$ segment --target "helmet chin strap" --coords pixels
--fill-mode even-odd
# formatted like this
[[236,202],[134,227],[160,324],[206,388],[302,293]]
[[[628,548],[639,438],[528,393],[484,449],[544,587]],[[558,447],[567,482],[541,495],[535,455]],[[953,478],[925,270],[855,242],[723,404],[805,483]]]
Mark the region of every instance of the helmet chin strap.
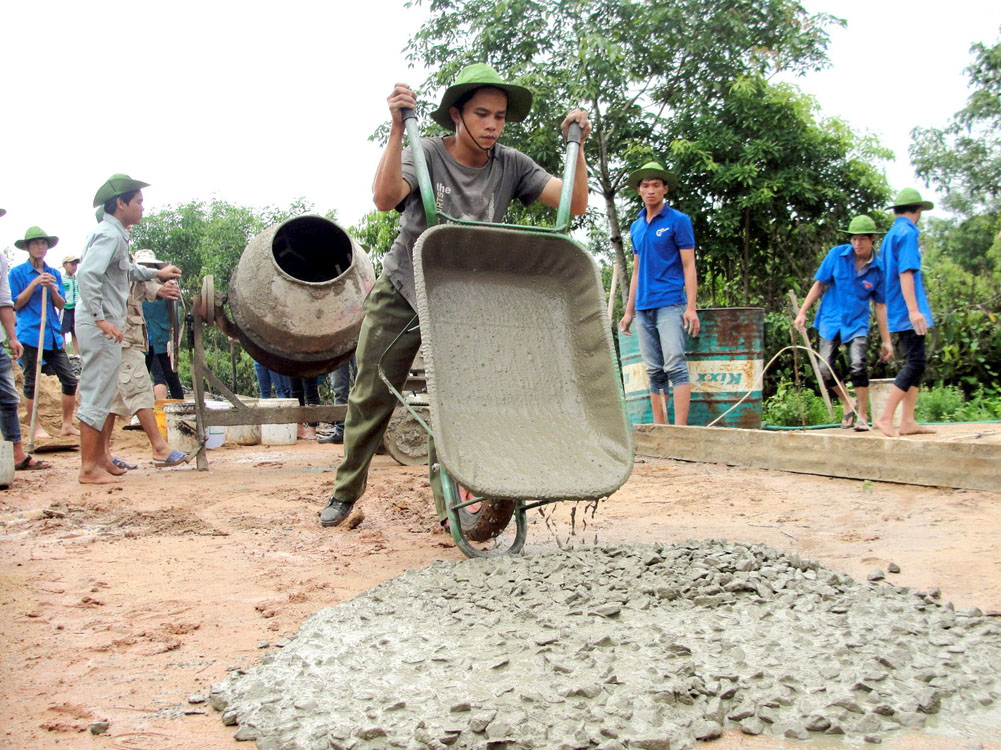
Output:
[[491,157],[493,156],[492,152],[493,146],[486,148],[482,146],[471,132],[465,122],[463,114],[460,110],[459,114],[463,127],[475,145]]

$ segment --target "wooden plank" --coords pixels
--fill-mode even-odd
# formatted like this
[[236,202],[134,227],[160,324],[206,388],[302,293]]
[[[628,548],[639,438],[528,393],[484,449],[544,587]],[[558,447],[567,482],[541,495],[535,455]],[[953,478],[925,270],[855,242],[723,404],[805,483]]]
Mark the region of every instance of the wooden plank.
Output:
[[770,431],[666,425],[637,425],[634,430],[635,450],[640,455],[768,469],[854,479],[1001,492],[1001,444],[924,441],[886,438],[879,436],[852,437],[806,431]]

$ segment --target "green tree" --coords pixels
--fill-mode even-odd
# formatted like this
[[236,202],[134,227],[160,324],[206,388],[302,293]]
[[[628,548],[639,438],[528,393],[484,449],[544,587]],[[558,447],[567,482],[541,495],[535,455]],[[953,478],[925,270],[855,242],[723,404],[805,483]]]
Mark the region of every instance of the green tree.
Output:
[[804,290],[824,253],[832,246],[846,241],[840,231],[854,215],[884,205],[890,196],[887,181],[873,164],[892,155],[872,138],[856,136],[842,120],[818,118],[818,103],[789,84],[772,85],[759,76],[737,78],[723,100],[679,113],[667,127],[665,149],[683,181],[672,203],[691,217],[699,246],[698,264],[701,284],[714,304],[760,304],[784,310],[786,289]]
[[400,214],[395,211],[385,212],[374,210],[364,216],[358,224],[348,229],[349,234],[365,249],[375,268],[377,277],[382,271],[382,259],[392,246],[399,231],[399,218]]
[[946,192],[945,206],[965,216],[983,212],[994,213],[1001,211],[1001,40],[992,46],[977,42],[970,49],[975,59],[967,69],[972,90],[965,107],[956,113],[944,129],[918,127],[912,131],[913,143],[909,152],[917,174],[930,184]]
[[524,123],[509,126],[504,138],[553,173],[559,174],[558,125],[570,107],[580,105],[589,111],[594,127],[588,149],[592,189],[603,197],[614,261],[624,279],[626,264],[616,200],[630,169],[647,160],[667,117],[690,102],[708,104],[725,96],[732,80],[749,72],[767,76],[779,70],[804,71],[826,63],[827,27],[840,21],[826,14],[808,14],[797,0],[676,0],[662,3],[627,0],[412,0],[431,9],[430,18],[408,43],[409,58],[435,71],[422,87],[425,95],[450,82],[464,65],[486,61],[502,73],[534,89],[536,96],[532,112]]

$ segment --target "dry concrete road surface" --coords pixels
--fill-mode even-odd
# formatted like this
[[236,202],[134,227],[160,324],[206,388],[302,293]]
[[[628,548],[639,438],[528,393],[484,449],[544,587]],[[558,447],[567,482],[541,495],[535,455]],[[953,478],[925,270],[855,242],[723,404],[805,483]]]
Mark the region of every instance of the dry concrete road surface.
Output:
[[[48,472],[18,472],[13,486],[0,493],[0,748],[174,748],[193,750],[239,746],[217,712],[198,699],[234,670],[253,667],[312,615],[413,569],[463,558],[437,525],[424,472],[377,456],[363,503],[365,519],[353,529],[321,529],[317,514],[331,488],[341,448],[308,442],[279,447],[227,445],[210,453],[210,471],[198,472],[193,466],[154,470],[139,432],[117,434],[117,455],[141,463],[121,484],[104,487],[82,486],[75,481],[80,457],[74,452],[44,454],[55,466]],[[764,545],[814,561],[863,582],[878,568],[890,583],[922,590],[936,589],[958,609],[978,607],[990,622],[1001,612],[1001,494],[842,479],[641,457],[628,484],[591,514],[564,504],[548,521],[533,513],[526,555],[555,551],[562,546],[614,545],[708,539]],[[900,730],[882,739],[888,748],[1001,748],[997,709],[979,716],[931,718],[924,730]],[[730,728],[711,746],[723,748],[861,747],[862,742],[823,737],[806,741],[747,736]]]

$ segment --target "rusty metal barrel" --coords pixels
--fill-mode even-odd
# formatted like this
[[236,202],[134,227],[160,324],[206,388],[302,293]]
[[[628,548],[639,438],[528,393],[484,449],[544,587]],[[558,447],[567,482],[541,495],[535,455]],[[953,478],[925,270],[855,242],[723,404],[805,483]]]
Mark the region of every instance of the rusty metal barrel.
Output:
[[[698,310],[702,329],[697,337],[686,336],[686,355],[692,388],[688,425],[706,425],[726,413],[716,426],[761,429],[762,395],[760,378],[764,364],[764,308],[707,308]],[[673,424],[673,398],[667,416]],[[741,398],[749,391],[750,395],[740,403]]]
[[227,295],[229,307],[241,344],[256,361],[279,373],[302,377],[320,375],[332,371],[349,358],[356,346],[363,318],[362,304],[375,279],[372,263],[363,249],[337,224],[321,216],[306,215],[291,219],[265,230],[251,239],[232,274]]

